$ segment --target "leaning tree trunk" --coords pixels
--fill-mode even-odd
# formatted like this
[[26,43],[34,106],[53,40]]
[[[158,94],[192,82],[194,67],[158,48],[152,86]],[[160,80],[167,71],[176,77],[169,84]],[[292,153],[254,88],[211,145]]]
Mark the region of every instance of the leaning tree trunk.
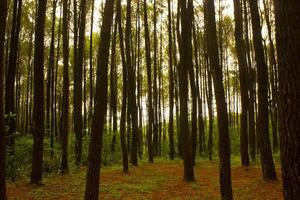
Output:
[[97,74],[96,84],[95,107],[94,114],[92,119],[91,132],[90,144],[89,149],[89,156],[85,190],[85,199],[89,200],[93,199],[94,200],[98,199],[99,192],[100,172],[101,159],[102,143],[102,138],[104,131],[105,116],[106,116],[108,97],[107,99],[108,87],[108,63],[109,59],[110,37],[113,14],[114,0],[106,0],[105,5],[103,17],[103,21],[101,29],[99,50],[98,51]]
[[257,128],[257,132],[259,139],[259,145],[261,156],[261,161],[263,176],[264,179],[269,180],[276,180],[276,173],[272,154],[269,133],[269,124],[268,101],[268,72],[263,49],[261,29],[260,19],[258,6],[258,2],[255,0],[249,0],[250,4],[251,18],[252,22],[253,36],[254,49],[255,53],[255,57],[257,65],[257,72],[258,94],[258,111]]
[[32,164],[31,183],[36,184],[42,181],[43,156],[43,151],[44,129],[44,120],[45,116],[44,109],[44,83],[43,85],[44,79],[44,36],[46,8],[47,0],[38,0],[38,4],[37,9],[38,9],[36,23],[35,33],[34,56],[34,95],[33,118],[33,145]]
[[300,198],[300,167],[299,169],[300,159],[299,155],[300,149],[300,137],[299,133],[300,127],[300,111],[299,107],[300,89],[300,53],[299,49],[300,45],[300,41],[299,37],[300,33],[300,2],[296,0],[275,0],[276,31],[277,46],[279,70],[279,88],[280,130],[280,145],[282,169],[283,186],[284,196],[286,200],[292,200]]
[[227,107],[225,99],[224,88],[223,83],[222,70],[219,63],[219,57],[217,39],[215,15],[215,6],[213,0],[205,0],[207,16],[207,45],[209,58],[212,71],[213,80],[217,107],[217,112],[219,135],[219,148],[220,170],[220,178],[221,200],[228,200],[233,199],[232,193],[231,180],[230,148],[229,133],[228,120]]
[[[3,28],[4,30],[0,32],[0,199],[6,199],[6,164],[5,137],[5,132],[4,113],[4,104],[3,100],[4,92],[4,58],[4,54],[5,32],[5,28]],[[6,27],[7,7],[7,0],[4,0],[0,1],[0,27]]]

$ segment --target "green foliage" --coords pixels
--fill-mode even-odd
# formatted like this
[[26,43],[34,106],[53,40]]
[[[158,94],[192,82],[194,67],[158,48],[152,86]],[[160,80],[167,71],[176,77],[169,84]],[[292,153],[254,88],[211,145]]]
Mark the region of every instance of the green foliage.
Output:
[[32,148],[32,138],[28,136],[24,136],[22,137],[18,137],[15,141],[15,142],[14,150],[7,148],[7,156],[6,163],[7,169],[6,174],[8,179],[14,180],[17,177],[27,175],[31,166]]

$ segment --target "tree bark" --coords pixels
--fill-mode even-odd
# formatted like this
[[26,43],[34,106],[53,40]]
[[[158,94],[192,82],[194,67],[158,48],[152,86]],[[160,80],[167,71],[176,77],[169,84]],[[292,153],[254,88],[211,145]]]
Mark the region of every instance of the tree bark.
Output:
[[174,121],[173,123],[174,117],[173,115],[174,111],[174,86],[173,63],[173,48],[172,43],[173,45],[172,32],[172,22],[171,9],[171,5],[170,0],[168,0],[168,37],[169,41],[168,45],[169,63],[169,128],[168,126],[169,140],[170,149],[169,156],[171,160],[173,160],[175,156],[174,143]]
[[192,7],[191,1],[188,1],[188,6],[186,0],[183,0],[178,2],[180,6],[181,12],[180,11],[181,17],[181,35],[180,64],[178,65],[179,77],[179,86],[180,108],[180,131],[181,139],[183,146],[182,145],[184,164],[184,179],[187,181],[194,181],[194,173],[192,156],[191,141],[191,134],[189,130],[188,117],[188,73],[189,69],[192,65],[191,39],[192,26],[191,9],[191,5]]
[[242,166],[249,166],[249,162],[248,141],[248,120],[247,116],[248,110],[248,89],[247,82],[248,84],[247,75],[247,64],[244,44],[243,37],[243,25],[242,10],[241,1],[239,0],[234,0],[234,8],[235,30],[235,39],[237,55],[238,59],[239,71],[239,76],[241,95],[241,103],[242,107],[241,114],[240,140],[240,144],[241,162]]
[[99,192],[100,172],[101,159],[102,143],[102,135],[103,137],[105,118],[107,109],[108,77],[108,62],[109,58],[110,38],[112,22],[114,4],[114,0],[106,0],[105,5],[101,30],[99,47],[98,54],[97,70],[96,91],[98,91],[95,96],[95,109],[92,120],[91,133],[89,152],[88,170],[87,171],[85,191],[85,199],[89,200],[93,199],[94,200],[98,199]]
[[121,5],[121,0],[117,0],[117,17],[119,34],[119,38],[121,55],[123,78],[123,83],[122,106],[120,124],[120,136],[122,153],[123,163],[123,172],[127,173],[128,171],[128,159],[127,148],[125,132],[126,114],[127,91],[127,74],[126,61],[124,45],[123,32],[122,26]]
[[299,37],[300,33],[300,2],[296,0],[290,0],[286,1],[280,0],[276,0],[275,3],[276,31],[276,36],[278,57],[279,77],[279,108],[280,146],[282,170],[283,188],[284,198],[287,200],[291,200],[298,199],[300,195],[300,167],[299,169],[300,159],[299,155],[300,149],[300,137],[299,133],[300,119],[300,111],[299,107],[300,89],[300,51],[299,53],[300,43]]
[[42,181],[43,156],[43,151],[44,129],[44,120],[45,116],[44,109],[44,36],[46,8],[47,0],[38,0],[36,25],[35,32],[34,57],[34,95],[33,118],[33,146],[32,163],[31,184],[37,184]]
[[259,139],[260,150],[261,156],[261,161],[263,176],[264,179],[269,180],[276,180],[276,173],[272,154],[269,133],[268,95],[268,75],[267,66],[265,60],[264,52],[263,48],[261,31],[260,18],[258,8],[258,2],[256,1],[249,0],[250,6],[252,25],[253,33],[253,37],[255,56],[256,61],[257,65],[257,72],[258,94],[258,109],[257,128],[257,132]]
[[63,36],[62,34],[63,40],[63,85],[62,114],[61,118],[62,118],[61,142],[62,146],[62,152],[61,169],[62,173],[67,173],[68,171],[68,146],[69,122],[68,124],[69,116],[69,43],[68,22],[68,5],[69,1],[68,0],[64,0],[63,3]]
[[153,131],[152,127],[154,120],[154,116],[152,104],[152,82],[151,61],[150,42],[150,37],[149,32],[148,21],[147,4],[147,0],[144,0],[144,20],[145,38],[145,42],[146,58],[147,78],[148,99],[148,127],[147,134],[148,156],[149,162],[153,163],[153,154],[152,139]]
[[[0,32],[0,199],[6,200],[6,151],[5,146],[6,148],[6,142],[4,115],[4,104],[3,100],[4,94],[4,68],[5,70],[4,61],[4,52],[5,34],[5,30],[4,30]],[[0,27],[6,27],[7,9],[7,0],[2,0],[4,1],[0,1]]]
[[76,167],[80,166],[81,162],[82,150],[82,136],[83,128],[82,107],[82,78],[84,58],[85,34],[86,11],[86,0],[81,0],[80,5],[80,17],[79,36],[77,58],[75,58],[77,61],[74,66],[75,66],[74,71],[74,129],[76,137],[75,150],[75,164],[78,166]]
[[207,15],[207,37],[208,51],[209,59],[212,71],[217,108],[217,112],[219,135],[219,148],[220,170],[220,178],[221,200],[228,200],[233,199],[232,193],[231,180],[230,148],[229,133],[228,120],[227,107],[225,99],[224,89],[223,82],[222,70],[219,63],[219,57],[217,39],[215,15],[215,6],[213,0],[206,0],[205,3]]
[[16,106],[17,108],[16,102],[17,98],[15,98],[16,93],[16,82],[17,64],[19,49],[19,38],[21,18],[22,0],[14,0],[13,7],[13,13],[12,22],[11,35],[10,48],[9,53],[7,70],[5,84],[5,114],[8,115],[7,123],[9,127],[7,141],[8,146],[11,150],[10,152],[14,155],[14,141],[16,130],[17,124],[16,120],[17,120],[16,114],[17,114]]

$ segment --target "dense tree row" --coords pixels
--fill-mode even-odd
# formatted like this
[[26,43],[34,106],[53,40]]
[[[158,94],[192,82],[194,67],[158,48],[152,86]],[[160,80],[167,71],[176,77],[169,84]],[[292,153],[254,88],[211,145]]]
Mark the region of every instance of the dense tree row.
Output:
[[[117,157],[117,151],[121,151],[124,173],[129,172],[129,162],[134,166],[138,166],[138,161],[144,157],[152,164],[156,157],[167,155],[172,161],[176,156],[183,159],[185,181],[195,181],[194,168],[198,157],[214,158],[217,148],[219,161],[221,199],[233,199],[231,180],[231,153],[238,153],[241,158],[241,165],[247,167],[259,157],[264,181],[272,181],[277,179],[273,156],[280,148],[284,193],[285,199],[295,199],[300,196],[299,157],[300,140],[299,136],[300,112],[297,104],[299,97],[300,55],[297,49],[300,45],[300,3],[295,0],[261,0],[234,0],[230,2],[209,0],[197,1],[189,0],[171,1],[106,0],[99,2],[83,0],[0,0],[0,94],[0,199],[6,199],[6,178],[17,179],[17,174],[8,175],[7,170],[17,171],[17,161],[13,159],[17,155],[18,141],[23,137],[30,137],[32,144],[31,184],[40,184],[45,170],[45,159],[55,160],[57,156],[60,161],[60,173],[68,173],[72,161],[78,168],[87,163],[85,199],[99,199],[100,167],[108,150],[111,157]],[[85,151],[89,152],[87,159],[83,156]],[[89,142],[85,145],[86,137]]]

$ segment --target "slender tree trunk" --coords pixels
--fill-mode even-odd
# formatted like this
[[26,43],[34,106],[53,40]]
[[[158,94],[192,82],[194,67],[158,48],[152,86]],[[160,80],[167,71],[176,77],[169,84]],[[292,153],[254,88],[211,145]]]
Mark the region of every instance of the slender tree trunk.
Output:
[[94,76],[93,73],[93,32],[94,14],[94,6],[95,0],[92,0],[91,5],[92,3],[91,19],[90,36],[90,41],[89,58],[90,64],[89,68],[90,88],[90,98],[89,115],[89,119],[91,119],[92,118],[93,110],[94,103],[93,102],[94,97],[93,88],[94,88],[93,77]]
[[261,31],[260,18],[258,8],[258,1],[249,1],[250,5],[251,16],[253,33],[253,39],[254,45],[255,55],[257,66],[257,72],[258,94],[258,110],[257,129],[259,140],[261,157],[261,161],[263,176],[264,179],[269,180],[276,180],[276,173],[272,154],[269,133],[269,128],[268,105],[268,74],[267,67],[263,50],[262,37]]
[[[53,0],[52,15],[52,22],[51,39],[50,43],[49,62],[47,78],[47,91],[46,110],[46,129],[50,138],[53,136],[53,122],[52,124],[53,116],[53,111],[54,83],[54,67],[55,61],[54,63],[55,49],[55,29],[56,13],[57,1]],[[52,160],[54,155],[53,150],[53,145],[52,141],[50,141],[51,155]]]
[[240,139],[240,144],[241,162],[242,166],[249,166],[248,140],[248,120],[247,116],[248,110],[248,89],[247,82],[248,84],[247,75],[247,64],[244,44],[243,37],[243,25],[242,10],[241,1],[239,0],[234,0],[234,7],[235,29],[235,39],[237,55],[238,59],[239,71],[239,76],[241,95],[241,103],[242,107],[241,116]]
[[17,94],[16,87],[17,62],[18,58],[19,48],[19,38],[21,18],[22,0],[14,0],[13,7],[13,14],[12,21],[11,36],[10,47],[8,59],[7,74],[5,81],[5,90],[6,88],[5,95],[5,114],[8,115],[7,123],[9,127],[7,141],[7,143],[10,148],[10,152],[14,155],[14,141],[17,124],[17,117],[13,115],[17,114],[17,106],[15,96]]
[[158,101],[157,82],[157,5],[156,0],[153,0],[153,33],[154,37],[153,44],[153,63],[153,86],[152,84],[153,92],[153,108],[154,112],[153,131],[153,152],[154,156],[157,156],[158,154],[158,109]]
[[7,0],[2,0],[4,1],[0,1],[0,27],[3,27],[4,30],[0,32],[0,199],[6,200],[6,152],[5,148],[6,144],[5,137],[6,137],[5,132],[4,111],[4,104],[3,100],[4,94],[4,68],[5,70],[4,61],[4,51],[5,35],[5,31],[7,14]]
[[113,23],[115,23],[113,32],[112,47],[111,59],[110,78],[110,103],[112,112],[113,128],[113,134],[111,146],[111,151],[114,152],[115,152],[116,139],[117,129],[117,79],[116,58],[115,60],[116,52],[116,46],[117,26],[118,22],[117,20]]
[[152,104],[152,82],[151,61],[150,42],[150,37],[149,32],[148,21],[147,4],[147,0],[144,0],[144,19],[145,39],[145,43],[146,57],[147,77],[148,100],[148,123],[147,138],[148,152],[148,156],[149,162],[153,163],[153,154],[152,139],[153,131],[152,127],[154,120],[154,116]]
[[44,125],[44,80],[44,35],[46,8],[47,0],[38,0],[38,4],[36,24],[35,33],[34,56],[34,95],[33,118],[33,146],[32,163],[31,184],[37,184],[42,181],[43,156]]
[[101,163],[102,142],[102,138],[104,130],[104,125],[107,107],[108,80],[108,64],[109,58],[110,38],[114,6],[114,0],[106,0],[105,5],[101,30],[100,37],[100,41],[98,53],[97,71],[96,90],[97,92],[95,96],[95,109],[94,114],[92,120],[91,132],[91,136],[89,150],[89,157],[87,173],[86,179],[85,196],[85,200],[95,200],[99,198],[100,167]]
[[63,56],[63,87],[62,118],[61,142],[62,146],[62,154],[61,167],[62,173],[67,173],[68,171],[68,142],[69,122],[68,124],[69,116],[69,43],[68,22],[68,0],[64,0],[63,3]]
[[173,123],[174,117],[173,115],[174,111],[174,86],[173,63],[173,50],[172,27],[172,22],[171,9],[171,5],[170,0],[168,0],[168,36],[169,42],[168,46],[169,60],[169,126],[168,130],[169,134],[169,140],[170,150],[169,155],[171,160],[173,160],[175,156],[174,143],[174,121]]
[[125,132],[126,116],[126,112],[127,92],[127,74],[126,61],[124,43],[123,32],[122,25],[121,4],[121,0],[117,0],[117,17],[119,34],[119,38],[121,55],[122,65],[123,83],[122,106],[120,124],[120,136],[122,153],[123,161],[123,172],[127,173],[128,171],[128,159],[127,148]]
[[74,129],[76,137],[75,150],[75,160],[76,158],[75,164],[79,167],[81,163],[82,149],[82,135],[83,129],[82,108],[82,78],[84,59],[85,33],[86,11],[86,0],[81,0],[80,5],[80,16],[79,37],[77,57],[78,58],[75,58],[77,61],[74,66],[75,66],[74,71]]
[[181,12],[181,37],[180,43],[181,41],[180,58],[180,63],[178,67],[179,75],[179,86],[180,108],[180,133],[183,146],[182,147],[183,151],[184,167],[184,179],[187,181],[194,181],[194,173],[192,156],[191,145],[191,137],[189,129],[188,118],[188,73],[189,69],[192,65],[191,37],[192,27],[192,17],[191,17],[192,1],[188,1],[188,6],[186,0],[179,1]]
[[255,73],[252,67],[250,51],[249,36],[248,14],[247,5],[247,0],[243,0],[244,13],[245,41],[245,51],[247,59],[248,75],[248,79],[249,99],[249,105],[248,109],[249,119],[249,143],[250,155],[252,160],[255,160],[256,154],[256,144],[255,123],[255,77]]
[[299,36],[300,32],[300,2],[295,0],[281,1],[283,0],[275,0],[276,33],[279,71],[279,110],[280,116],[279,120],[280,128],[280,145],[282,169],[283,187],[284,199],[289,200],[298,199],[300,195],[300,170],[299,166],[300,160],[299,154],[300,148],[299,128],[300,124],[300,110],[298,105],[300,96],[300,83],[299,79],[300,73],[300,54],[299,50],[300,44]]
[[132,62],[131,50],[130,46],[131,36],[131,0],[127,0],[127,11],[126,18],[125,45],[126,61],[128,72],[128,90],[129,88],[128,95],[128,109],[130,113],[131,119],[130,124],[132,127],[132,136],[131,155],[131,163],[136,166],[137,166],[138,162],[137,157],[137,153],[138,131],[138,124],[136,100],[136,94],[135,96],[136,86],[136,82],[134,68]]
[[219,62],[216,25],[215,16],[215,8],[213,0],[206,0],[205,3],[207,15],[207,35],[208,53],[214,81],[214,88],[216,100],[218,120],[219,138],[219,148],[220,170],[220,180],[221,200],[228,200],[233,199],[232,193],[231,180],[230,151],[229,134],[228,119],[227,108],[224,91],[222,72]]
[[278,94],[277,90],[278,86],[277,84],[278,80],[277,75],[277,65],[275,55],[275,49],[273,41],[272,34],[270,18],[270,9],[268,5],[267,6],[268,2],[267,0],[263,0],[265,18],[267,26],[269,43],[270,48],[269,53],[270,51],[270,88],[272,100],[271,101],[271,107],[270,112],[272,119],[272,129],[273,143],[272,147],[274,152],[277,152],[279,144],[278,143],[278,122],[277,111],[278,113],[277,104],[277,98]]

